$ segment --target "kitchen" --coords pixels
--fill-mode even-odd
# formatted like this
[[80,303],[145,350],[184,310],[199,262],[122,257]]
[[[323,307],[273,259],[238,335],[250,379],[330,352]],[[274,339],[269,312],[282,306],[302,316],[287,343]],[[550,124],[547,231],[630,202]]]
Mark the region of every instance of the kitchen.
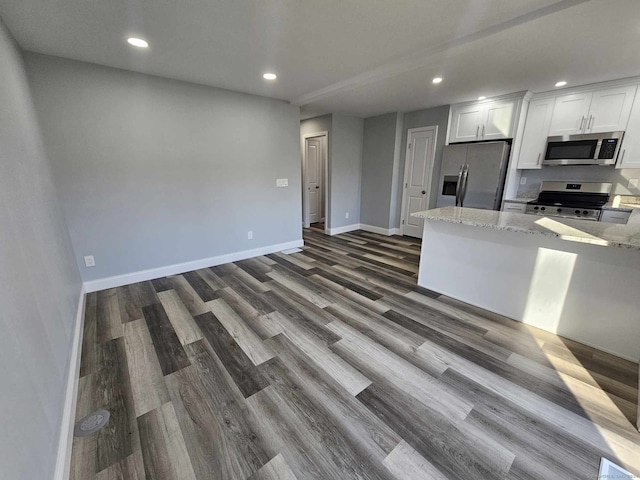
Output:
[[[451,107],[448,144],[444,149],[436,209],[412,214],[425,220],[418,285],[635,361],[640,358],[637,287],[640,282],[640,189],[640,97],[636,94],[639,78],[632,78],[598,84],[558,89],[533,96],[530,92]],[[600,327],[605,320],[611,328],[603,331]]]

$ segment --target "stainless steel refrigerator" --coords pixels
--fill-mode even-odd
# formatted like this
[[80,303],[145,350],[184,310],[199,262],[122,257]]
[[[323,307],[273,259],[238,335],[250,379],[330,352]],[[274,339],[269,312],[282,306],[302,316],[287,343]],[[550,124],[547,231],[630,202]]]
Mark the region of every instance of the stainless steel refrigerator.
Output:
[[450,206],[461,206],[471,208],[494,210],[500,210],[509,156],[510,145],[506,141],[449,145],[444,147],[439,185],[439,192],[437,202],[437,207]]

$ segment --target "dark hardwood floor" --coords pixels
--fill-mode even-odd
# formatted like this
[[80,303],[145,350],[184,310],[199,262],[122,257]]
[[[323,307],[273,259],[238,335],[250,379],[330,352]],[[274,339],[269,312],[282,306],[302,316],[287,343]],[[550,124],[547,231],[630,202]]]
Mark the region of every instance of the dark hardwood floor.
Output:
[[640,475],[640,435],[634,428],[638,390],[638,365],[415,286],[420,244],[410,238],[382,236],[361,231],[330,237],[315,227],[306,231],[303,253],[269,255],[87,295],[76,419],[102,407],[112,412],[108,425],[93,436],[73,439],[71,479],[408,479],[596,479],[601,455]]

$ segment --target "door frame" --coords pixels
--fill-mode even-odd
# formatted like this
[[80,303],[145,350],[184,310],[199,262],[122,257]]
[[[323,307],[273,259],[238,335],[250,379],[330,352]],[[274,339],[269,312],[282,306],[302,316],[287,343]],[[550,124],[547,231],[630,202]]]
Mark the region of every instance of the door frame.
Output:
[[322,192],[324,200],[325,235],[329,233],[329,221],[330,217],[329,204],[329,170],[328,139],[329,131],[322,131],[320,132],[309,133],[303,135],[302,150],[302,194],[303,216],[303,228],[310,228],[308,202],[306,186],[307,162],[307,154],[306,143],[308,139],[313,138],[322,137],[322,161],[323,165],[322,170]]
[[402,189],[402,197],[400,225],[400,234],[404,236],[405,223],[403,223],[406,211],[406,196],[409,171],[407,167],[410,159],[411,148],[410,147],[410,140],[413,133],[424,131],[434,131],[434,138],[432,150],[432,159],[431,164],[428,170],[426,190],[426,197],[427,203],[426,208],[429,209],[431,201],[430,199],[431,187],[435,162],[435,155],[438,130],[438,125],[433,125],[431,126],[411,128],[407,130],[406,152],[405,152],[404,175]]

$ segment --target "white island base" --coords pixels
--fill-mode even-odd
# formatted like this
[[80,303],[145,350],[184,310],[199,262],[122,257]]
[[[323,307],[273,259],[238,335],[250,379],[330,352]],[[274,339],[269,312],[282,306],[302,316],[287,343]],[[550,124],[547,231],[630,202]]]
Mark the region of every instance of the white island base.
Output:
[[[425,218],[418,282],[420,286],[462,301],[511,318],[636,362],[640,357],[640,253],[633,231],[623,243],[610,242],[605,232],[592,231],[606,226],[591,225],[582,227],[585,221],[572,222],[542,221],[530,215],[503,213],[449,207],[414,214]],[[614,233],[620,241],[620,230],[607,230]],[[529,230],[527,222],[535,223]]]

